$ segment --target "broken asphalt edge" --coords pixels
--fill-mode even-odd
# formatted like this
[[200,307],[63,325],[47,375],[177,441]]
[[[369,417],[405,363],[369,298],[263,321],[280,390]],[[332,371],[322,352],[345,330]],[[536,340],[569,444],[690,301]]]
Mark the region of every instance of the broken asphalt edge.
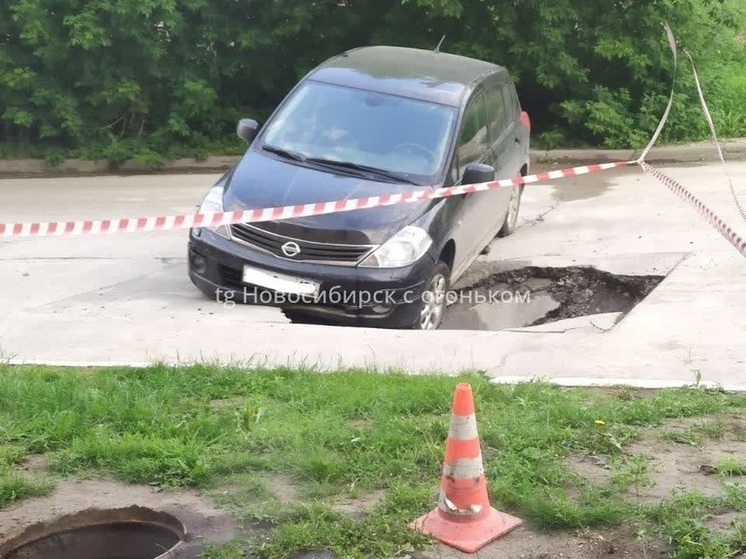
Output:
[[[0,159],[0,178],[28,178],[72,176],[191,173],[196,174],[214,174],[226,172],[242,157],[238,156],[210,156],[203,160],[187,158],[170,161],[157,168],[149,167],[135,160],[130,160],[115,169],[107,160],[98,160],[68,159],[57,165],[53,166],[41,159]],[[566,149],[557,150],[531,150],[531,165],[559,165],[570,166],[619,161],[634,161],[640,156],[642,150]],[[652,149],[645,160],[652,164],[699,164],[717,161],[717,149],[712,141],[691,144],[663,146]],[[720,142],[726,160],[737,161],[746,161],[746,138]]]

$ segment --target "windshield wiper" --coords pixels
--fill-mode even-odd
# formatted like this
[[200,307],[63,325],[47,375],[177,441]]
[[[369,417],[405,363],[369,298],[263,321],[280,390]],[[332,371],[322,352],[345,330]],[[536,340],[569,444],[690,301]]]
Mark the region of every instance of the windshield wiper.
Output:
[[306,158],[300,153],[275,146],[265,144],[263,147],[264,150],[274,153],[288,159],[291,159],[297,161],[306,161]]
[[322,165],[327,166],[340,168],[360,171],[373,174],[399,182],[404,182],[409,184],[418,185],[416,182],[402,174],[374,167],[351,162],[332,160],[320,158],[307,158],[305,161]]

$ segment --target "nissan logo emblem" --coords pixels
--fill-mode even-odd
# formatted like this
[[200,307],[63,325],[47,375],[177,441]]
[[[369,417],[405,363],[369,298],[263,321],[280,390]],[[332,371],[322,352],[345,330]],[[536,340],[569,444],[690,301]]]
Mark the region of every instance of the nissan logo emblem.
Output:
[[300,254],[301,250],[298,244],[294,242],[289,242],[284,244],[281,248],[283,253],[288,257],[294,257]]

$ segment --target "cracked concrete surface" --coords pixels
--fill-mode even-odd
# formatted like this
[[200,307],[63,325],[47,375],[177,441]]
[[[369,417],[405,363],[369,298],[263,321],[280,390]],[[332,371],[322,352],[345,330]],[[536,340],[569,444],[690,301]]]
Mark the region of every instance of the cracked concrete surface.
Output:
[[[225,307],[201,296],[186,278],[186,231],[80,237],[5,240],[0,247],[0,355],[15,362],[74,364],[145,364],[155,361],[229,361],[261,365],[301,364],[332,369],[341,365],[451,374],[467,369],[483,370],[497,382],[542,377],[559,383],[602,384],[623,381],[645,386],[692,383],[698,370],[705,382],[716,382],[728,388],[746,389],[746,349],[742,343],[746,329],[746,283],[742,282],[746,261],[693,210],[649,175],[632,168],[526,186],[520,225],[513,236],[495,241],[489,254],[481,256],[467,277],[530,266],[593,266],[612,273],[668,276],[649,296],[617,323],[615,316],[602,315],[509,331],[449,331],[425,332],[364,330],[288,324],[277,310],[259,307]],[[191,212],[217,177],[194,175],[0,180],[0,221],[102,218]],[[719,165],[666,168],[667,173],[680,180],[742,235],[746,232]],[[729,164],[736,185],[746,182],[746,163]],[[528,226],[544,213],[543,220]]]
[[557,208],[559,204],[555,204],[537,216],[529,220],[525,220],[522,225],[532,227],[544,221],[545,217]]

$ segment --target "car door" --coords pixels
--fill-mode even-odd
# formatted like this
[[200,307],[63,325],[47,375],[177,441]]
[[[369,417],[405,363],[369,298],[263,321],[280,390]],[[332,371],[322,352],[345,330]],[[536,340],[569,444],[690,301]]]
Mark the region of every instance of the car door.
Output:
[[[453,278],[459,277],[494,236],[492,231],[495,218],[492,200],[494,196],[494,191],[482,191],[461,196],[461,203],[457,213],[453,237],[456,244],[456,255],[453,268]],[[454,156],[453,169],[456,184],[462,184],[463,176],[467,166],[473,163],[482,163],[491,164],[489,126],[485,102],[485,91],[480,86],[472,95],[465,108],[459,131],[457,144]]]
[[506,110],[506,114],[508,121],[508,130],[509,138],[506,138],[506,145],[509,155],[506,159],[508,167],[507,171],[509,172],[511,177],[519,175],[523,166],[527,161],[527,157],[529,137],[527,129],[520,123],[521,115],[521,110],[515,86],[507,75],[504,82],[501,86]]
[[[510,98],[505,96],[506,88],[509,84],[505,75],[497,75],[486,81],[485,100],[490,136],[490,150],[489,154],[490,164],[496,169],[496,179],[508,179],[517,176],[520,170],[520,165],[516,166],[518,160],[516,156],[519,151],[515,138],[516,133]],[[501,188],[490,192],[489,203],[493,212],[490,226],[493,238],[500,229],[507,214],[512,192],[512,188]]]

